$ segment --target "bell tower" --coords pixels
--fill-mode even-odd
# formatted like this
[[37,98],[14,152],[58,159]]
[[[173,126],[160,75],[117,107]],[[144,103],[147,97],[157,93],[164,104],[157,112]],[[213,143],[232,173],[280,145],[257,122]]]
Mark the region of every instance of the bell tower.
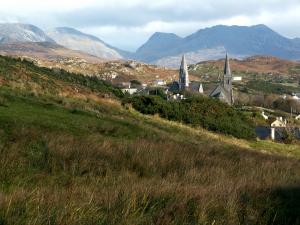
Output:
[[189,76],[187,64],[186,62],[185,55],[183,55],[181,64],[180,68],[179,79],[179,89],[182,90],[183,90],[189,87]]
[[228,55],[226,52],[226,56],[224,68],[223,82],[223,86],[224,88],[230,95],[231,100],[231,104],[235,103],[234,102],[233,95],[232,84],[233,78],[231,72],[229,60]]

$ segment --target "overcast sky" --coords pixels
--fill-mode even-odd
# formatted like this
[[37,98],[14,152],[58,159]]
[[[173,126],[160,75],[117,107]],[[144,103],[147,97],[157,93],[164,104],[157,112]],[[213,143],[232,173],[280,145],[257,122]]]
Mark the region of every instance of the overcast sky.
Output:
[[134,50],[142,44],[156,31],[177,33],[180,36],[185,36],[203,28],[219,24],[232,25],[244,25],[265,24],[281,34],[291,38],[300,37],[300,0],[1,0],[0,17],[0,22],[13,22],[30,23],[45,29],[61,26],[66,26],[73,27],[82,31],[94,34],[106,42],[117,47],[128,50]]

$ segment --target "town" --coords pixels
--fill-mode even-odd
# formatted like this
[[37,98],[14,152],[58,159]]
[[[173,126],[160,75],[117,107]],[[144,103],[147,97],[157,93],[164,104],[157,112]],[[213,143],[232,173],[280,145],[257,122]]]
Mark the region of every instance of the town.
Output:
[[[242,77],[233,77],[230,66],[230,59],[226,53],[223,72],[223,77],[215,87],[208,92],[204,93],[205,86],[202,82],[190,80],[187,61],[183,54],[181,64],[180,66],[178,80],[171,83],[168,83],[162,79],[158,79],[152,82],[149,86],[146,84],[141,84],[137,81],[118,84],[124,94],[135,95],[159,95],[159,93],[163,92],[165,97],[168,101],[179,101],[185,99],[194,94],[205,95],[208,97],[215,98],[228,104],[233,106],[235,101],[233,83],[242,81]],[[263,139],[269,138],[275,141],[281,141],[286,138],[287,132],[294,136],[295,138],[300,139],[300,127],[298,122],[300,119],[300,112],[299,112],[291,107],[291,113],[289,114],[284,113],[283,116],[274,115],[273,110],[261,107],[250,108],[250,111],[254,109],[259,111],[260,117],[266,121],[257,125],[255,130],[258,138]],[[300,93],[292,93],[289,95],[284,95],[281,97],[285,100],[288,98],[292,100],[300,105]],[[249,107],[242,107],[242,110],[249,111]]]

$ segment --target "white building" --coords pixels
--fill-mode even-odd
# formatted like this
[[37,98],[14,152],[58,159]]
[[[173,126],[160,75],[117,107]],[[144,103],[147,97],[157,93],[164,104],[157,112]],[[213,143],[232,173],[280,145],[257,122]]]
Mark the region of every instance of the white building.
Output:
[[278,127],[277,128],[281,127],[282,128],[286,127],[287,123],[287,122],[285,119],[284,121],[282,117],[277,117],[276,119],[272,120],[270,125],[272,125],[270,126],[274,128]]
[[156,80],[154,82],[155,87],[156,86],[165,86],[166,84],[166,82],[164,80],[160,79]]
[[293,93],[292,95],[292,99],[297,100],[299,101],[300,99],[300,93]]

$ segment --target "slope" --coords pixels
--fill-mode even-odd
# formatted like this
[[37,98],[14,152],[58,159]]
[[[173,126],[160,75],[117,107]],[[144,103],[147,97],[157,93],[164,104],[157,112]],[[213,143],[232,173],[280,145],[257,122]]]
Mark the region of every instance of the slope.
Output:
[[[6,224],[168,224],[299,224],[299,218],[299,168],[299,150],[297,146],[286,146],[293,149],[287,158],[283,145],[273,144],[283,150],[276,155],[261,153],[268,150],[262,144],[242,141],[173,123],[155,117],[143,116],[134,111],[123,108],[116,100],[95,98],[88,98],[92,94],[98,96],[98,88],[91,89],[91,81],[81,83],[70,74],[65,74],[59,80],[53,71],[37,68],[27,63],[4,58],[1,65],[0,110],[0,223]],[[56,82],[62,85],[62,90],[75,86],[81,95],[63,95],[46,90],[61,90]],[[41,86],[41,80],[45,81],[39,93],[21,87],[21,83]]]

